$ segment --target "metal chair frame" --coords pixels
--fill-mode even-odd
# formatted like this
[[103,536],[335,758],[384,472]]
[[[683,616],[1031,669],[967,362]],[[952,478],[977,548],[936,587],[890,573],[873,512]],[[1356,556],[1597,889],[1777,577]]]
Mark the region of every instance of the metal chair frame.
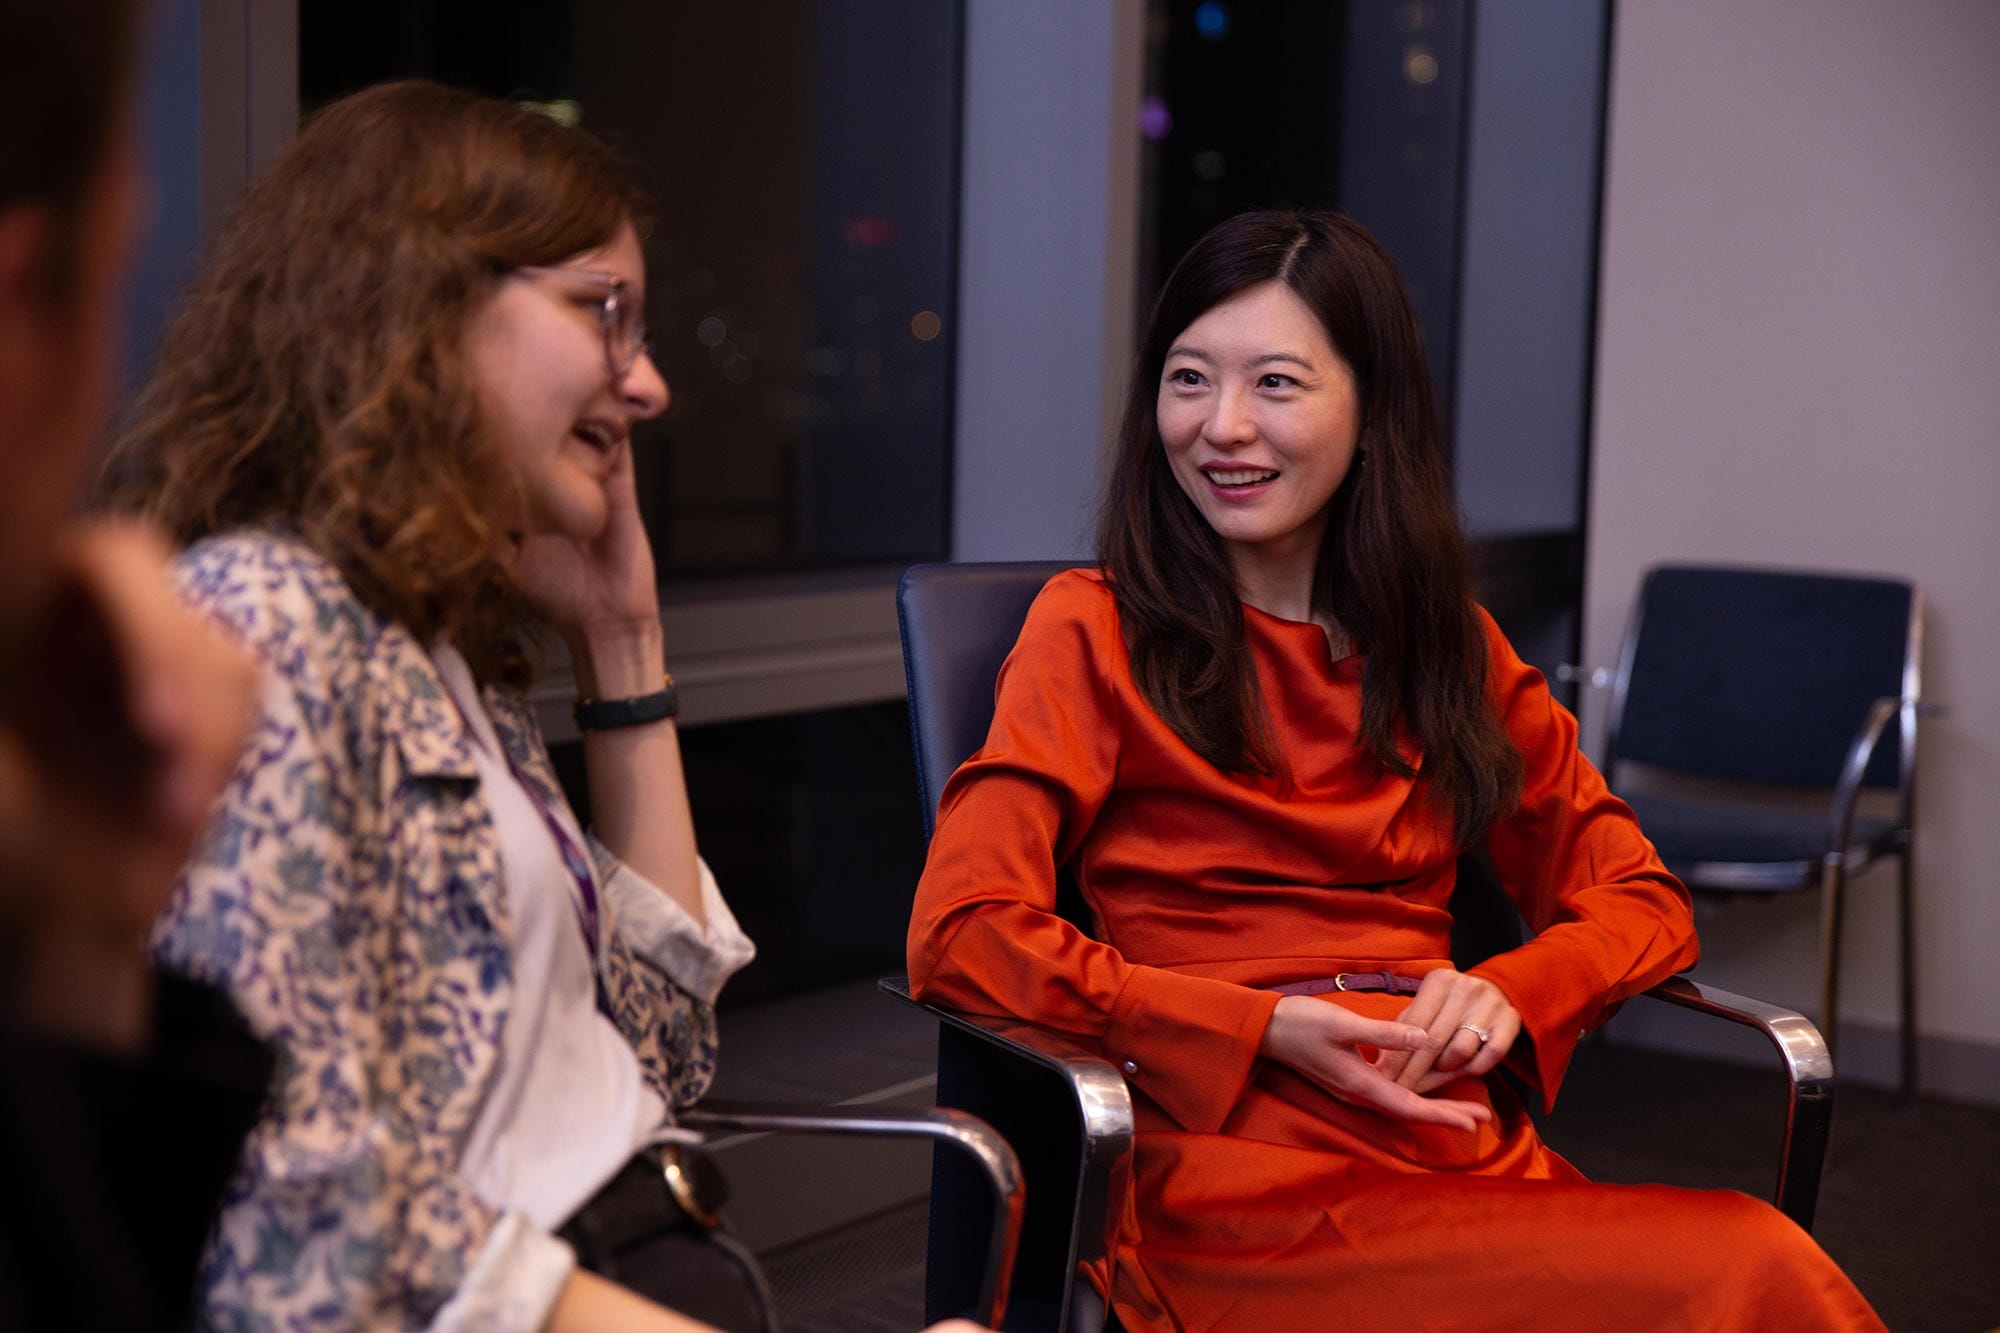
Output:
[[[1078,1264],[1103,1258],[1109,1240],[1109,1205],[1123,1191],[1134,1130],[1131,1092],[1117,1067],[1066,1038],[1018,1020],[960,1012],[913,1000],[906,977],[883,980],[882,990],[933,1015],[941,1024],[941,1043],[947,1033],[1058,1075],[1072,1101],[1082,1135],[1058,1188],[1074,1203],[1067,1213],[1070,1231],[1055,1333],[1100,1333],[1107,1319],[1102,1300],[1088,1284],[1075,1281]],[[1784,1066],[1789,1087],[1773,1199],[1782,1212],[1809,1231],[1814,1217],[1832,1117],[1833,1067],[1826,1043],[1812,1023],[1799,1013],[1676,976],[1645,992],[1648,997],[1759,1031],[1772,1045]],[[913,584],[925,581],[938,566],[919,565],[905,572],[898,591],[921,798],[927,834],[934,820],[940,785],[932,773],[965,758],[927,754],[919,709],[925,684],[912,660],[908,606]],[[1019,563],[1013,567],[1020,577],[1045,579],[1063,565]],[[1006,566],[985,564],[981,572],[1005,574]]]
[[1025,1189],[1020,1163],[1005,1138],[979,1118],[963,1110],[834,1105],[804,1109],[790,1105],[719,1101],[702,1103],[677,1113],[678,1122],[686,1127],[715,1132],[823,1134],[841,1136],[918,1137],[958,1151],[982,1173],[993,1193],[990,1239],[983,1261],[983,1273],[974,1308],[991,1328],[1001,1327],[1024,1213]]
[[1095,1289],[1074,1279],[1080,1265],[1102,1260],[1109,1242],[1109,1205],[1121,1194],[1129,1169],[1135,1122],[1131,1094],[1122,1074],[1108,1061],[1056,1033],[1003,1018],[966,1014],[913,1000],[906,977],[892,977],[879,983],[885,992],[932,1015],[941,1024],[941,1039],[955,1034],[1057,1075],[1076,1111],[1081,1134],[1074,1144],[1074,1169],[1063,1178],[1037,1187],[1058,1189],[1068,1201],[1069,1230],[1060,1295],[1058,1333],[1097,1333],[1104,1325],[1104,1306]]
[[[1105,1326],[1105,1308],[1097,1291],[1075,1279],[1079,1265],[1103,1259],[1109,1241],[1109,1207],[1129,1173],[1134,1121],[1130,1089],[1114,1064],[1052,1033],[1005,1018],[964,1013],[912,1000],[907,977],[893,977],[879,983],[886,993],[928,1012],[947,1028],[976,1038],[1007,1055],[1054,1072],[1065,1081],[1083,1127],[1071,1178],[1057,1182],[1074,1199],[1066,1265],[1054,1333],[1099,1333]],[[1815,1026],[1799,1013],[1676,976],[1647,991],[1645,996],[1759,1031],[1770,1043],[1783,1063],[1789,1086],[1772,1201],[1779,1210],[1809,1232],[1815,1215],[1833,1110],[1833,1066],[1825,1044]]]
[[[1914,949],[1914,861],[1913,848],[1919,720],[1939,711],[1921,700],[1921,659],[1925,606],[1922,588],[1912,583],[1900,694],[1874,699],[1855,733],[1829,799],[1827,848],[1816,862],[1696,862],[1673,867],[1691,890],[1736,893],[1819,892],[1820,1024],[1830,1053],[1836,1048],[1842,934],[1848,880],[1887,856],[1898,862],[1899,1080],[1903,1095],[1915,1095],[1918,1081]],[[1894,825],[1878,838],[1856,844],[1851,835],[1863,781],[1889,722],[1899,722],[1898,787]],[[1616,670],[1610,679],[1611,705],[1602,769],[1607,782],[1614,783],[1621,760],[1620,740],[1633,668],[1645,620],[1646,590],[1644,581],[1631,611]]]

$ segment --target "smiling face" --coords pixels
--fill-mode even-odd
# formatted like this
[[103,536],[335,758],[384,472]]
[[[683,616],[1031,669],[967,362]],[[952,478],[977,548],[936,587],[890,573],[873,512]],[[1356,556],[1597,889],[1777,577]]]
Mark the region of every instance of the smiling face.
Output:
[[1309,307],[1280,282],[1268,281],[1247,289],[1203,312],[1172,342],[1165,359],[1156,404],[1156,421],[1173,477],[1225,544],[1241,584],[1254,569],[1311,569],[1328,524],[1331,500],[1354,460],[1359,423],[1359,404],[1354,378]]
[[604,529],[608,512],[606,485],[629,445],[632,424],[659,414],[667,404],[669,390],[649,357],[641,354],[615,382],[607,358],[600,313],[608,285],[592,273],[621,277],[634,301],[644,303],[645,267],[636,236],[628,225],[605,247],[570,258],[544,272],[507,274],[472,317],[467,330],[466,353],[483,415],[515,472],[527,507],[520,530],[590,541]]

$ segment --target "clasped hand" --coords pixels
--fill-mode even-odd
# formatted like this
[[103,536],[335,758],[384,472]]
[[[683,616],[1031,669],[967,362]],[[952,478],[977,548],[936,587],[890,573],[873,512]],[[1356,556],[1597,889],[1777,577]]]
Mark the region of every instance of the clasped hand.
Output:
[[[1368,1019],[1337,1004],[1311,997],[1287,996],[1279,1000],[1263,1037],[1261,1053],[1293,1069],[1338,1099],[1414,1122],[1440,1124],[1469,1130],[1492,1119],[1492,1111],[1481,1103],[1429,1096],[1433,1091],[1459,1079],[1485,1075],[1503,1059],[1520,1033],[1520,1016],[1498,987],[1483,979],[1443,967],[1427,974],[1409,1005],[1393,1020]],[[1364,1055],[1359,1047],[1374,1047],[1373,1055]]]

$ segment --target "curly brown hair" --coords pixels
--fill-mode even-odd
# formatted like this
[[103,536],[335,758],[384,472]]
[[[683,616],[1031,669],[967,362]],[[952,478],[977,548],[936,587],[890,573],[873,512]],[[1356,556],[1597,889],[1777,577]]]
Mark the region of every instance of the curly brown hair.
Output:
[[110,506],[149,514],[183,544],[236,527],[267,526],[294,533],[334,562],[365,603],[427,642],[448,637],[484,679],[523,684],[528,670],[519,644],[526,608],[503,560],[506,515],[519,511],[517,486],[483,422],[462,339],[471,316],[508,269],[555,263],[610,243],[625,225],[644,231],[651,209],[633,168],[592,136],[506,102],[420,81],[373,86],[324,108],[249,191],[224,227],[174,322],[99,486]]

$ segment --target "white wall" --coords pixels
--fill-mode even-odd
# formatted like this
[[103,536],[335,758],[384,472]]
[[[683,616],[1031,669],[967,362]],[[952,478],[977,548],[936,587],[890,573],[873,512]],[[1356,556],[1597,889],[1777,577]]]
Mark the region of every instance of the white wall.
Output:
[[1141,7],[1138,0],[970,0],[966,7],[963,173],[955,409],[953,559],[1062,559],[1089,555],[1100,454],[1130,354],[1135,262]]
[[[1611,662],[1642,567],[1670,557],[1898,572],[1923,583],[1931,600],[1925,691],[1952,711],[1925,731],[1918,849],[1921,1027],[1948,1048],[2000,1055],[2000,609],[2000,121],[2000,4],[1974,0],[1621,0],[1616,11],[1587,570],[1586,661]],[[1804,904],[1738,905],[1705,920],[1703,978],[1809,1010],[1814,1001],[1813,919]],[[1865,1025],[1894,1023],[1892,883],[1887,873],[1861,879],[1849,924],[1843,1013]],[[1929,1069],[1926,1081],[1990,1097],[1968,1070]]]

